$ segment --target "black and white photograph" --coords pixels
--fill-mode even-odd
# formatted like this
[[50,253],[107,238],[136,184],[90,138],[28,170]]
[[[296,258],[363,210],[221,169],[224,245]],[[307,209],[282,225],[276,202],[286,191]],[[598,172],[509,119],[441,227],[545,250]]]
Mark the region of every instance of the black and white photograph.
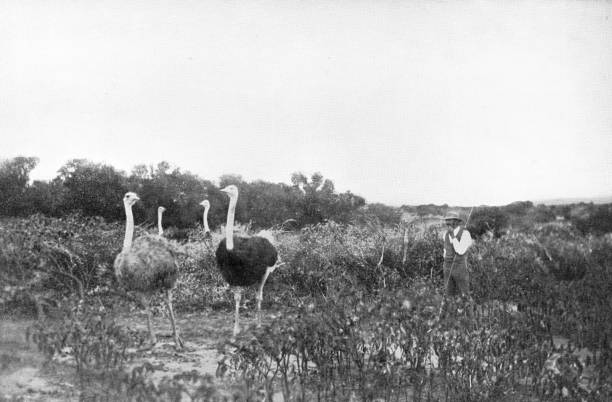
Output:
[[0,9],[0,401],[213,401],[217,402],[552,401],[612,401],[612,0],[3,0]]

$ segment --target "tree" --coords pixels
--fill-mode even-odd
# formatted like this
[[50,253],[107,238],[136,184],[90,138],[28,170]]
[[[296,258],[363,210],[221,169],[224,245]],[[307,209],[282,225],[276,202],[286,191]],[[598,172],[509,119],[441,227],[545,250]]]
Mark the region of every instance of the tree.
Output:
[[295,213],[291,209],[291,199],[293,192],[291,187],[284,184],[275,184],[259,180],[248,185],[248,190],[246,207],[249,215],[249,219],[255,227],[259,228],[279,225],[289,219],[295,219]]
[[49,216],[62,216],[65,212],[63,208],[64,194],[64,189],[61,183],[56,180],[50,182],[44,181],[35,181],[27,188],[26,193],[24,207],[27,215],[39,213]]
[[190,228],[196,225],[201,215],[201,208],[199,204],[206,196],[207,185],[197,176],[189,172],[183,172],[177,167],[172,167],[168,162],[162,161],[156,167],[141,165],[136,166],[128,180],[130,187],[137,191],[141,199],[140,206],[143,211],[143,220],[151,224],[156,224],[158,206],[162,206],[166,208],[164,215],[164,227]]
[[0,215],[10,216],[13,215],[23,215],[27,213],[26,196],[29,180],[29,174],[37,165],[39,161],[37,157],[26,157],[20,156],[11,159],[5,160],[0,163]]
[[60,168],[57,179],[65,188],[63,207],[66,211],[80,211],[87,216],[99,216],[109,220],[121,220],[124,216],[122,201],[123,195],[128,189],[125,173],[115,170],[112,166],[96,163],[83,159],[73,159]]
[[314,173],[309,180],[304,174],[300,172],[292,173],[291,180],[293,189],[293,193],[296,198],[293,208],[296,212],[296,218],[300,226],[319,223],[329,219],[345,222],[351,219],[354,211],[365,204],[365,199],[348,192],[341,194],[336,193],[333,181],[324,178],[322,174],[318,172]]

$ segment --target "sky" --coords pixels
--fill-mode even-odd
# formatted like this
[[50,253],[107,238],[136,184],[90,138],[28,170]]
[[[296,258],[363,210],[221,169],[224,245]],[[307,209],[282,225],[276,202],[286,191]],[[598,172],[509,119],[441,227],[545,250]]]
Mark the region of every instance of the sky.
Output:
[[136,1],[114,0],[4,0],[0,6],[0,157],[35,156],[41,159],[31,178],[49,180],[66,161],[77,157],[108,164],[129,173],[136,164],[156,164],[163,160],[212,181],[227,173],[240,174],[245,179],[289,183],[292,172],[319,173],[334,181],[337,191],[350,191],[372,201],[398,206],[403,204],[502,205],[519,200],[612,195],[612,1],[340,0],[214,0]]

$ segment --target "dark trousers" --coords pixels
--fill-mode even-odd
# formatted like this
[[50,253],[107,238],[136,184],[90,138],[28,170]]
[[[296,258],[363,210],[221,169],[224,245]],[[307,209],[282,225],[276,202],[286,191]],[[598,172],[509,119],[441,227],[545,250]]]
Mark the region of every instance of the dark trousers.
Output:
[[469,291],[469,275],[467,269],[467,262],[465,258],[461,258],[454,261],[450,260],[445,260],[443,265],[444,279],[446,286],[446,291],[447,295],[454,296],[460,294],[467,295]]

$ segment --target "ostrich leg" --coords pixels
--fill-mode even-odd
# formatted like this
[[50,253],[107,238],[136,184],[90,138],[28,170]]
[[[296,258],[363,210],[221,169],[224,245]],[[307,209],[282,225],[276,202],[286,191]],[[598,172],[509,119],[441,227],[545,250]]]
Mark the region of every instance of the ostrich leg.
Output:
[[183,342],[178,333],[175,322],[175,317],[173,312],[172,301],[172,290],[168,288],[167,292],[167,305],[170,317],[172,328],[173,335],[175,343],[177,349],[182,349],[184,346]]
[[242,289],[238,287],[237,286],[234,290],[235,310],[235,319],[233,331],[233,337],[235,338],[236,336],[239,332],[239,309],[242,291]]
[[263,289],[269,275],[271,273],[281,264],[277,264],[275,265],[267,268],[265,273],[259,285],[257,295],[257,325],[261,327],[261,305],[263,298]]
[[151,324],[151,315],[150,304],[148,300],[146,300],[145,296],[141,294],[140,293],[139,298],[140,302],[145,310],[145,311],[147,318],[147,325],[150,337],[151,346],[153,347],[157,342],[157,340]]

